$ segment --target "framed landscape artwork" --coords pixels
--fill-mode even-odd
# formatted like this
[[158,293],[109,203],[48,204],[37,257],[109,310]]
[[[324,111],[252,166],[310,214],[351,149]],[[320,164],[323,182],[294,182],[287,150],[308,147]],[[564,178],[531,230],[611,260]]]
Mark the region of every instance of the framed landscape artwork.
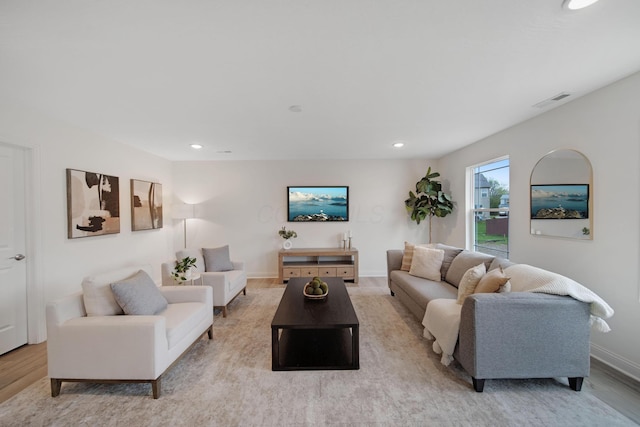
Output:
[[162,189],[162,184],[145,181],[131,179],[131,197],[132,231],[158,229],[163,227]]
[[589,219],[589,184],[557,184],[555,185],[531,185],[531,219]]
[[119,233],[120,229],[119,194],[119,181],[118,177],[103,174],[72,169],[66,169],[67,189],[67,203],[68,237],[69,239]]
[[289,186],[287,189],[287,216],[289,222],[332,222],[349,221],[349,186]]

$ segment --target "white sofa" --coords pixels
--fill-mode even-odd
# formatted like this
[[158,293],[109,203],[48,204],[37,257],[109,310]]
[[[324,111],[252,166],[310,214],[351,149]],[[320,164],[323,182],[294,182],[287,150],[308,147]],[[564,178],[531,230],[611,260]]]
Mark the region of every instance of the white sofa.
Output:
[[[196,267],[192,269],[192,274],[201,277],[193,282],[200,285],[208,286],[213,289],[213,308],[222,310],[224,318],[227,314],[227,307],[230,302],[241,293],[246,294],[247,276],[244,267],[244,262],[240,261],[230,261],[233,266],[233,270],[223,271],[205,271],[205,260],[201,249],[187,249],[176,252],[176,259],[182,259],[186,257],[196,258]],[[162,263],[162,286],[174,286],[176,282],[171,274],[175,266],[175,261]]]
[[[167,308],[154,315],[87,315],[82,291],[48,303],[46,309],[48,344],[48,370],[51,381],[51,393],[53,397],[59,395],[62,382],[136,382],[151,383],[154,398],[158,398],[161,391],[161,378],[164,372],[206,332],[212,340],[212,290],[208,287],[200,286],[158,287],[168,303]],[[138,266],[121,269],[104,274],[85,278],[82,284],[89,283],[99,287],[105,285],[110,292],[109,284],[128,278],[141,270],[151,274],[151,266]]]

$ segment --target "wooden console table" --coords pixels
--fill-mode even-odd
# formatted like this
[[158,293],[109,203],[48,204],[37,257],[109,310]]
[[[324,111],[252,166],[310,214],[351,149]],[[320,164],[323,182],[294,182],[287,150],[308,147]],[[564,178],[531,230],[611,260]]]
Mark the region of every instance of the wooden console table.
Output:
[[312,277],[316,276],[325,277],[340,277],[346,281],[352,281],[357,284],[359,279],[358,264],[358,250],[354,248],[350,249],[330,248],[293,248],[288,250],[282,249],[278,251],[278,279],[282,284],[290,278],[297,277]]

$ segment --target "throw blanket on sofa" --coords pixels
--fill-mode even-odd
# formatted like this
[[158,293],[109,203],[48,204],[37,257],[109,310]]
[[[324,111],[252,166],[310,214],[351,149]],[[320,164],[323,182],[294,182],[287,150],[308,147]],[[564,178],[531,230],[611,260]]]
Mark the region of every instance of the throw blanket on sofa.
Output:
[[604,332],[610,331],[608,324],[603,320],[610,317],[614,314],[614,310],[603,300],[596,294],[582,285],[566,277],[559,274],[525,264],[515,264],[504,269],[506,276],[510,277],[511,289],[512,292],[532,292],[543,293],[566,296],[570,296],[577,300],[590,304],[591,324],[595,329]]
[[426,339],[434,339],[433,350],[436,354],[442,354],[441,363],[446,366],[450,364],[453,360],[453,354],[458,338],[462,304],[461,306],[455,299],[436,299],[429,302],[422,323],[425,327],[423,334]]
[[[524,264],[517,264],[507,267],[504,271],[506,276],[510,277],[511,292],[530,292],[545,293],[564,296],[570,296],[577,300],[590,304],[590,323],[597,330],[604,332],[610,331],[608,324],[603,320],[612,316],[615,312],[604,300],[587,288],[567,277],[539,268]],[[422,323],[425,328],[423,334],[426,339],[434,339],[433,348],[435,353],[442,354],[441,363],[448,366],[453,359],[453,352],[458,341],[461,307],[454,299],[435,299],[428,304]]]

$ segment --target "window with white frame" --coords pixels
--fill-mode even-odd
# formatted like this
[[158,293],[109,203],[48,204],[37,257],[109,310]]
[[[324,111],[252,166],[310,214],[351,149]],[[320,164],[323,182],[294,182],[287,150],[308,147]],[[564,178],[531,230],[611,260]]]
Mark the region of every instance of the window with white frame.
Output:
[[509,258],[509,158],[505,157],[469,167],[467,174],[470,178],[468,193],[469,206],[467,210],[469,214],[468,238],[470,247],[476,251],[506,258]]

